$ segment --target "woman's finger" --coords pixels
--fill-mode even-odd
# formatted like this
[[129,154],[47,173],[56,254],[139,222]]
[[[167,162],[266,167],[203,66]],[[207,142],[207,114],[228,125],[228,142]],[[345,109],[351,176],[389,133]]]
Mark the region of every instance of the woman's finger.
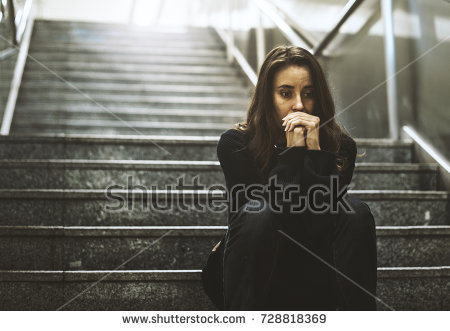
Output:
[[295,118],[288,121],[286,127],[286,131],[290,131],[297,125],[302,125],[306,127],[308,131],[309,131],[314,128],[315,128],[315,122],[310,121],[300,118]]
[[295,117],[302,117],[306,119],[309,119],[313,121],[316,120],[320,121],[320,118],[316,116],[308,114],[309,113],[301,112],[295,112],[287,115],[282,119],[285,123],[285,121],[291,119]]
[[286,126],[293,121],[296,120],[300,121],[301,120],[305,121],[305,123],[311,123],[311,126],[319,126],[320,120],[319,118],[309,118],[300,116],[296,116],[294,117],[288,118],[283,122],[282,126]]
[[305,127],[310,124],[308,122],[302,119],[299,119],[295,118],[288,121],[286,127],[286,131],[291,131],[293,130],[295,126],[301,125]]

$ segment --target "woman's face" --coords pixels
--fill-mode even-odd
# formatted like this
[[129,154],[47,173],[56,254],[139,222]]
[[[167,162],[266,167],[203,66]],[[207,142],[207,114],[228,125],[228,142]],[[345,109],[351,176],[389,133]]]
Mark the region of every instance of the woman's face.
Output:
[[280,125],[281,127],[282,118],[292,112],[301,111],[313,115],[314,105],[314,91],[308,67],[295,65],[290,65],[280,69],[274,76],[273,95],[274,106],[280,120]]

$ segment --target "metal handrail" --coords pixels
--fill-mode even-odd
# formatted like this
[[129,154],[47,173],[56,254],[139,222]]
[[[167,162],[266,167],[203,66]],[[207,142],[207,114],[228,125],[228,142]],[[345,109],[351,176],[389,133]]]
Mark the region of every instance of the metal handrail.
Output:
[[315,48],[314,47],[318,42],[316,38],[312,35],[298,23],[296,19],[289,13],[285,12],[285,10],[275,3],[271,3],[277,11],[279,15],[283,17],[283,18],[288,24],[309,47],[311,49]]
[[[256,35],[258,68],[260,67],[265,55],[262,21],[262,15],[268,17],[276,26],[291,44],[300,46],[306,49],[315,55],[320,56],[323,50],[332,40],[337,34],[340,28],[357,8],[364,0],[350,0],[343,9],[339,18],[334,27],[320,42],[316,42],[306,31],[295,23],[295,31],[291,26],[293,21],[291,17],[287,14],[278,6],[265,0],[253,0],[257,7],[259,16],[258,19],[259,22]],[[229,21],[228,34],[223,33],[220,29],[215,28],[219,35],[227,46],[227,52],[229,61],[235,59],[241,66],[252,84],[256,85],[256,74],[251,68],[247,61],[240,51],[234,45],[231,17],[232,14],[231,1],[229,0]]]
[[[254,0],[258,10],[258,25],[256,33],[257,67],[260,68],[265,56],[265,48],[262,43],[264,42],[264,35],[261,15],[265,15],[271,20],[287,39],[291,44],[301,46],[317,56],[321,56],[323,51],[335,37],[342,26],[361,4],[365,0],[351,0],[347,2],[333,28],[322,40],[312,47],[313,42],[311,38],[306,37],[307,33],[298,33],[285,21],[288,16],[284,11],[265,0]],[[385,32],[384,34],[385,42],[385,47],[384,51],[385,55],[387,83],[387,97],[389,120],[389,130],[391,138],[399,140],[398,116],[396,100],[395,57],[395,53],[394,34],[392,20],[392,0],[380,0],[381,2]],[[226,44],[227,48],[228,59],[231,61],[235,58],[253,85],[256,85],[256,75],[241,52],[234,45],[231,20],[232,11],[230,8],[229,13],[229,19],[228,38],[216,28],[219,34]],[[298,25],[295,29],[303,31]]]
[[398,111],[397,108],[397,86],[395,77],[396,75],[396,58],[394,33],[392,7],[392,0],[381,0],[381,5],[384,30],[384,50],[385,64],[386,82],[387,104],[389,123],[389,132],[392,139],[399,139]]
[[0,0],[0,22],[2,21],[5,16],[5,10],[4,5],[2,0]]
[[438,189],[442,189],[446,190],[450,192],[450,161],[448,160],[428,142],[415,130],[411,127],[406,125],[402,127],[401,136],[402,134],[403,138],[410,139],[414,142],[414,151],[413,155],[417,159],[413,161],[419,162],[430,163],[437,163],[439,172],[438,181]]
[[314,55],[319,56],[322,52],[330,43],[337,34],[341,27],[359,6],[364,0],[349,0],[341,12],[337,21],[335,25],[331,31],[314,47],[313,51]]
[[[280,30],[283,34],[292,44],[300,46],[308,50],[316,56],[321,56],[323,50],[327,47],[337,34],[341,27],[363,2],[365,0],[352,0],[348,1],[342,10],[333,28],[325,35],[323,39],[318,42],[304,29],[296,23],[289,14],[288,14],[276,4],[270,4],[265,0],[255,0],[259,10],[268,16]],[[295,30],[291,27],[294,26]]]
[[[274,7],[265,0],[254,0],[255,3],[260,12],[264,13],[267,17],[271,19],[274,24],[279,28],[282,33],[292,44],[300,46],[311,51],[310,44],[310,40],[305,40],[297,34],[277,12]],[[278,11],[281,10],[277,7]]]
[[[14,49],[19,49],[18,57],[16,61],[13,75],[10,86],[10,89],[6,105],[3,115],[3,119],[1,123],[0,135],[9,135],[19,90],[26,61],[34,22],[34,15],[32,9],[32,0],[28,0],[24,7],[21,21],[25,19],[26,22],[23,34],[21,37],[21,44],[20,48],[16,46]],[[30,7],[31,8],[25,10],[28,2]]]
[[[1,51],[0,54],[0,61],[5,59],[17,52],[17,48],[15,47],[21,43],[32,7],[33,0],[26,0],[23,8],[19,9],[17,13],[15,11],[14,5],[12,0],[7,0],[7,6],[11,32],[11,42],[14,46]],[[5,9],[2,2],[3,11]]]
[[14,4],[12,0],[8,0],[7,2],[8,14],[11,32],[11,42],[14,44],[12,45],[17,45],[16,32],[15,15],[15,11]]
[[30,14],[30,12],[32,8],[32,0],[27,0],[24,5],[23,7],[17,14],[15,22],[17,27],[16,35],[16,39],[19,44],[21,41],[26,28],[27,20]]

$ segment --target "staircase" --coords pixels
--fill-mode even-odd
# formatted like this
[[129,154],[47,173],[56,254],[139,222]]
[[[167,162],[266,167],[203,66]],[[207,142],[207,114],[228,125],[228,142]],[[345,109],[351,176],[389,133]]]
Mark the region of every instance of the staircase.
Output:
[[[76,87],[69,86],[40,65],[29,60],[26,66],[12,129],[12,136],[0,137],[0,296],[0,310],[209,310],[214,308],[204,293],[200,281],[200,270],[210,250],[226,230],[226,211],[180,210],[179,203],[182,199],[210,206],[207,191],[171,190],[166,185],[175,185],[182,175],[187,184],[193,184],[196,176],[206,186],[225,182],[215,153],[219,135],[244,115],[250,90],[237,67],[227,64],[223,45],[213,31],[206,29],[167,30],[129,29],[114,25],[65,22],[36,21],[29,54]],[[365,151],[366,155],[358,159],[350,192],[369,204],[377,224],[379,271],[378,296],[396,310],[450,310],[449,290],[450,278],[450,213],[448,192],[437,190],[437,164],[413,164],[412,143],[378,139],[356,139],[359,153]],[[169,212],[155,210],[154,206],[172,208]],[[122,209],[112,212],[107,207],[121,205]],[[150,189],[154,185],[157,190],[143,193],[143,187]],[[108,196],[105,188],[115,185]],[[380,310],[388,308],[379,303]]]

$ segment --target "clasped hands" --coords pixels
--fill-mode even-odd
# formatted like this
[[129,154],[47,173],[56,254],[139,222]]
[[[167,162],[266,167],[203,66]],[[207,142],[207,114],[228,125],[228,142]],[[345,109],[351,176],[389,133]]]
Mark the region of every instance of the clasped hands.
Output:
[[303,112],[297,111],[284,116],[282,126],[286,127],[285,128],[286,140],[286,147],[297,146],[305,146],[305,137],[307,149],[316,150],[320,150],[319,137],[319,130],[320,118],[316,116]]

